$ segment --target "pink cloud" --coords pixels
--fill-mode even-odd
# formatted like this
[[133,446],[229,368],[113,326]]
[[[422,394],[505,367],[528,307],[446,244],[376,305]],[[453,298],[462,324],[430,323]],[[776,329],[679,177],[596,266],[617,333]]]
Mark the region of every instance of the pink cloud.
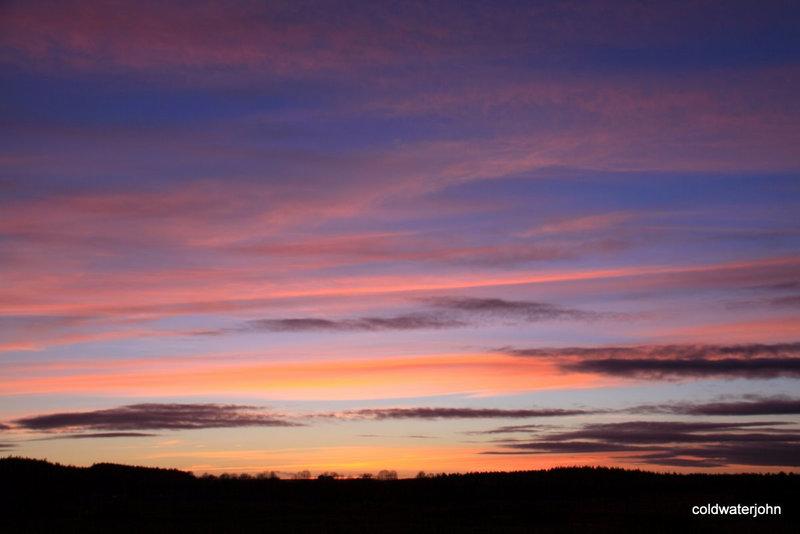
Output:
[[[681,44],[692,31],[700,35],[717,16],[713,1],[684,5],[645,6],[623,2],[510,5],[497,9],[486,6],[469,7],[457,2],[440,2],[434,7],[425,2],[406,2],[391,9],[359,2],[315,2],[303,10],[292,2],[198,1],[187,5],[144,0],[139,2],[81,0],[66,4],[53,1],[11,2],[4,6],[3,41],[29,60],[52,60],[83,68],[113,65],[136,69],[219,66],[247,66],[281,73],[338,69],[364,65],[381,65],[403,61],[432,61],[472,56],[495,57],[502,54],[497,47],[522,52],[551,60],[558,59],[576,47],[611,46],[627,48],[657,44],[664,46]],[[750,16],[744,29],[743,20],[734,16],[723,20],[736,30],[760,28],[770,20]]]
[[238,67],[262,69],[264,73],[297,74],[308,71],[331,70],[396,61],[411,54],[419,46],[402,27],[389,24],[379,28],[370,22],[370,13],[322,3],[314,10],[315,17],[293,7],[291,2],[194,2],[189,6],[172,3],[145,1],[133,3],[117,1],[99,2],[85,0],[68,4],[58,2],[14,3],[6,7],[3,41],[28,60],[66,64],[81,70],[112,66],[137,70],[173,68]]
[[[397,298],[457,292],[482,288],[498,290],[514,286],[558,287],[561,295],[577,292],[582,295],[695,288],[744,288],[782,280],[794,280],[799,260],[795,255],[747,262],[692,265],[645,265],[616,268],[507,273],[479,272],[472,268],[448,269],[440,274],[422,272],[414,275],[337,275],[322,278],[295,272],[292,277],[260,282],[254,289],[253,279],[263,279],[265,270],[259,267],[245,268],[108,273],[91,276],[77,272],[71,274],[28,276],[6,294],[14,298],[4,298],[0,312],[6,315],[29,316],[28,327],[15,329],[2,345],[3,350],[30,350],[55,345],[110,339],[182,336],[190,333],[147,326],[148,322],[160,318],[187,315],[251,314],[257,311],[273,317],[278,306],[282,316],[308,316],[309,312],[286,312],[325,302],[325,308],[346,315],[355,303],[364,309],[379,308],[383,305],[397,306]],[[682,339],[680,322],[667,311],[655,317],[665,325],[655,330],[646,324],[636,326],[640,335],[671,335]],[[753,333],[759,339],[769,339],[769,326],[788,321],[787,326],[773,332],[783,332],[795,324],[783,314]],[[715,329],[744,319],[740,315],[719,318],[714,315]],[[687,316],[696,325],[703,324],[698,316]],[[53,316],[53,320],[36,320],[42,315]]]

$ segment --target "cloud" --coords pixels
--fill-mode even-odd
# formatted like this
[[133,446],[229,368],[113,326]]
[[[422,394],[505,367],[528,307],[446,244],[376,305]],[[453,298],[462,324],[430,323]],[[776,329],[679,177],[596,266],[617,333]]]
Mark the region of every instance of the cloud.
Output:
[[[741,433],[742,430],[751,428],[786,424],[781,422],[742,422],[734,423],[667,421],[629,421],[631,422],[593,424],[585,425],[581,430],[549,435],[548,438],[556,441],[579,439],[591,439],[603,442],[649,444],[691,442],[756,441],[774,441],[777,436],[773,433]],[[800,434],[783,434],[783,437],[790,437],[796,440],[800,439]]]
[[253,331],[289,332],[308,331],[370,331],[393,330],[433,329],[453,328],[467,326],[464,322],[457,320],[425,314],[409,314],[390,317],[366,317],[351,319],[332,320],[317,318],[308,318],[265,319],[249,321],[238,330]]
[[[635,456],[636,461],[650,464],[675,467],[691,467],[706,468],[723,467],[727,464],[716,459],[702,458],[695,458],[677,457],[681,454],[694,456],[698,453],[707,452],[700,448],[689,449],[673,450],[665,452],[658,452]],[[713,455],[705,454],[705,456],[713,457]]]
[[679,448],[633,457],[636,461],[656,465],[668,466],[719,467],[730,465],[769,466],[794,467],[800,466],[800,457],[797,453],[799,445],[796,440],[788,442],[762,443],[739,443],[717,444],[707,446]]
[[5,430],[9,430],[11,427],[8,425],[1,423],[0,424],[0,431]]
[[538,321],[554,319],[571,319],[580,320],[593,319],[605,315],[600,313],[560,307],[549,303],[520,301],[510,301],[497,298],[454,297],[425,298],[423,301],[433,308],[466,317],[454,318],[441,313],[433,314],[421,313],[401,315],[392,317],[365,317],[353,319],[334,320],[314,318],[268,319],[250,321],[243,326],[242,330],[294,331],[317,330],[346,331],[371,330],[403,330],[433,328],[437,329],[463,327],[472,323],[468,320],[475,317],[488,318],[506,317],[530,321]]
[[454,419],[477,418],[515,418],[568,416],[595,413],[594,411],[555,409],[492,409],[420,407],[418,408],[385,408],[352,410],[344,412],[341,416],[382,420],[387,419],[438,419],[443,418]]
[[590,347],[543,348],[521,349],[509,346],[493,349],[497,352],[524,357],[535,357],[552,360],[562,371],[642,378],[707,377],[744,378],[773,378],[783,376],[800,376],[800,341],[789,343],[765,344],[756,343],[728,345],[703,344]]
[[109,438],[130,437],[153,437],[158,436],[158,434],[137,432],[102,432],[100,433],[91,433],[69,434],[45,438],[41,438],[44,440],[73,439]]
[[681,403],[676,404],[646,405],[636,407],[630,411],[636,413],[667,413],[702,416],[738,416],[761,415],[785,415],[800,414],[800,399],[780,397],[760,397],[751,400],[732,402],[719,402],[699,404]]
[[[427,2],[404,2],[401,10],[360,2],[315,2],[298,6],[296,2],[194,1],[189,12],[182,4],[146,1],[64,3],[44,0],[37,2],[5,2],[2,20],[2,44],[9,49],[7,60],[66,64],[78,69],[122,67],[132,70],[160,69],[181,72],[204,68],[214,73],[213,67],[226,67],[225,73],[232,77],[241,69],[289,75],[311,71],[320,74],[380,64],[382,71],[397,63],[411,63],[432,77],[437,73],[429,67],[505,59],[511,54],[548,65],[556,58],[567,66],[594,62],[604,69],[619,50],[675,50],[679,54],[625,54],[625,62],[637,65],[647,57],[647,64],[714,65],[740,51],[742,41],[750,44],[747,62],[759,59],[767,51],[781,58],[788,53],[759,38],[767,20],[776,43],[794,27],[780,20],[792,20],[783,2],[766,3],[755,18],[747,3],[729,3],[723,11],[716,3],[704,2],[663,6],[627,2],[527,3],[504,2],[499,9],[482,3],[438,2],[434,10]],[[703,49],[708,40],[684,38],[687,34],[703,36],[702,30],[718,23],[727,28],[723,35],[713,32],[714,51]]]
[[800,280],[790,280],[790,281],[774,283],[766,284],[759,285],[754,287],[754,289],[760,289],[772,291],[778,291],[795,290],[800,289]]
[[758,343],[725,345],[711,344],[684,344],[592,347],[537,348],[531,349],[519,349],[512,347],[500,347],[495,351],[518,356],[561,357],[571,356],[583,358],[602,358],[629,357],[702,359],[723,356],[735,356],[745,358],[760,356],[783,356],[800,355],[800,342],[765,344]]
[[289,422],[273,414],[268,414],[253,406],[214,404],[163,404],[149,403],[123,406],[118,408],[83,412],[65,412],[34,416],[18,419],[12,422],[20,427],[29,430],[46,432],[57,431],[70,431],[107,430],[111,431],[169,429],[190,429],[259,426],[299,426],[298,423]]
[[488,451],[484,454],[574,454],[608,452],[628,453],[632,455],[617,458],[629,461],[668,466],[715,467],[730,465],[795,466],[800,464],[797,452],[800,442],[800,432],[778,428],[789,423],[780,421],[760,422],[629,421],[616,423],[587,424],[577,430],[566,432],[541,434],[541,438],[525,442],[506,442],[502,450]]
[[[650,450],[625,444],[615,443],[608,443],[585,441],[568,441],[564,442],[554,441],[538,441],[540,442],[520,443],[512,443],[507,445],[508,448],[539,453],[582,453],[613,452],[637,450]],[[488,451],[488,453],[495,454],[500,453],[509,454],[509,451]]]
[[460,328],[472,325],[479,319],[484,321],[505,318],[531,322],[536,321],[565,319],[572,320],[589,320],[615,314],[610,314],[566,308],[543,302],[511,301],[495,298],[449,297],[421,299],[437,313],[411,313],[387,317],[371,316],[356,318],[332,319],[308,317],[250,320],[236,327],[189,332],[193,335],[219,335],[229,333],[254,332],[295,332],[318,331],[345,332]]
[[613,212],[608,213],[585,216],[563,220],[542,225],[529,229],[519,234],[522,237],[528,237],[537,236],[545,234],[555,234],[592,232],[594,233],[620,227],[625,223],[627,223],[636,218],[638,214],[627,212]]
[[244,69],[292,75],[311,70],[324,72],[383,62],[392,62],[409,55],[419,45],[404,32],[385,22],[378,27],[369,13],[352,6],[344,11],[322,4],[315,8],[316,17],[308,17],[305,9],[298,10],[287,2],[256,3],[239,1],[229,3],[200,2],[189,12],[175,5],[144,1],[133,4],[114,2],[84,2],[67,7],[57,2],[46,2],[33,6],[23,3],[12,3],[5,11],[3,44],[18,54],[20,63],[26,58],[65,64],[77,69],[118,67],[135,71],[181,67],[189,70],[224,66],[233,71]]
[[549,241],[526,242],[518,239],[494,244],[480,243],[432,231],[425,234],[416,235],[400,232],[394,233],[326,236],[301,240],[283,241],[270,241],[233,246],[230,250],[276,258],[316,258],[329,264],[360,262],[404,262],[502,267],[546,260],[573,258],[594,254],[618,252],[633,245],[620,237],[600,237],[590,240],[573,239],[566,241],[551,236]]
[[[398,436],[400,437],[412,439],[435,439],[436,437],[434,436],[418,434],[407,434],[409,435]],[[382,438],[391,437],[391,436],[376,434],[359,434],[358,437],[371,438]]]
[[790,296],[782,297],[769,300],[768,302],[770,305],[782,307],[800,307],[800,295],[792,295]]
[[786,296],[766,299],[750,300],[733,301],[726,304],[726,308],[731,309],[747,309],[756,306],[764,306],[782,308],[793,308],[800,307],[800,295],[790,295]]
[[525,301],[512,301],[496,298],[448,297],[425,299],[431,306],[447,310],[470,314],[489,316],[520,318],[529,321],[538,321],[556,319],[564,319],[583,320],[599,318],[607,314],[560,307],[549,303]]
[[482,431],[474,431],[466,432],[469,434],[494,434],[517,433],[528,433],[536,431],[543,427],[540,425],[510,425],[508,426],[504,426],[494,429]]
[[678,359],[634,359],[608,358],[599,360],[586,360],[564,364],[560,366],[565,371],[594,373],[618,376],[650,378],[664,378],[680,376],[699,377],[755,378],[774,378],[784,376],[792,377],[800,375],[800,358],[755,358],[751,359],[735,358],[708,360]]

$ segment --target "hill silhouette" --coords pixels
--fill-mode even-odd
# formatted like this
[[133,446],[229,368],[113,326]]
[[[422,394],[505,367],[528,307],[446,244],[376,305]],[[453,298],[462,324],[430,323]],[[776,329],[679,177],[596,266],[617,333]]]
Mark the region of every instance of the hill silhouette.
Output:
[[[800,491],[800,474],[683,475],[591,467],[559,468],[543,471],[455,474],[424,478],[392,480],[358,479],[281,480],[268,478],[198,477],[178,470],[99,464],[86,468],[59,465],[41,460],[8,457],[0,460],[0,484],[4,496],[0,508],[4,532],[489,532],[673,532],[681,530],[712,532],[796,532]],[[700,516],[691,514],[691,506],[709,504],[769,504],[782,506],[781,516]]]

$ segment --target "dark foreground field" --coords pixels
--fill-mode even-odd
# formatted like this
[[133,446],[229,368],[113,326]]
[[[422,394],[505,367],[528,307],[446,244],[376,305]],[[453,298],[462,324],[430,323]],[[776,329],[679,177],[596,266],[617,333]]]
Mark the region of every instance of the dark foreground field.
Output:
[[[179,471],[100,464],[87,468],[68,467],[37,460],[0,458],[0,531],[5,532],[354,532],[620,532],[799,532],[797,508],[800,496],[800,475],[673,475],[599,468],[570,468],[528,472],[467,474],[403,480],[276,480],[204,479]],[[708,503],[781,505],[782,516],[694,516],[691,507]]]

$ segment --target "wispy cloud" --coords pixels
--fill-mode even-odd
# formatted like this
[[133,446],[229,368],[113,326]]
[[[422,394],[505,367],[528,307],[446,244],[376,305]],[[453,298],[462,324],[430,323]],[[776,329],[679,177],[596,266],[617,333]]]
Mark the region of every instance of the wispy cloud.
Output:
[[497,298],[451,297],[437,297],[425,300],[433,307],[473,315],[510,318],[529,321],[538,321],[558,319],[577,320],[586,320],[599,318],[609,314],[561,307],[550,303],[530,301],[514,301]]
[[626,212],[613,212],[602,214],[585,216],[553,222],[537,226],[520,233],[520,237],[530,237],[554,234],[559,235],[567,233],[596,233],[606,231],[613,228],[617,228],[637,217],[638,214]]
[[781,307],[800,307],[800,295],[792,295],[790,296],[782,297],[769,300],[768,303],[771,305]]
[[316,318],[265,319],[250,321],[243,326],[241,330],[258,331],[289,332],[306,331],[368,331],[391,330],[436,329],[462,327],[467,325],[462,321],[426,314],[408,314],[399,316],[383,317],[363,317],[355,319],[347,319],[335,320]]
[[562,453],[574,453],[616,452],[636,450],[653,450],[651,449],[617,443],[608,443],[589,441],[569,441],[565,442],[557,441],[536,441],[538,442],[522,443],[511,442],[505,446],[515,451],[487,451],[483,454],[521,454],[521,451],[525,451],[529,454]]
[[540,425],[525,424],[527,425],[509,425],[483,431],[474,431],[466,432],[469,434],[497,434],[520,433],[528,433],[537,431],[543,427]]
[[[295,10],[292,2],[199,2],[191,14],[171,5],[145,1],[131,5],[114,3],[90,2],[68,8],[57,2],[33,3],[13,2],[7,7],[4,44],[17,52],[19,58],[65,62],[77,68],[96,68],[110,64],[135,70],[173,68],[195,69],[220,65],[277,71],[286,74],[312,70],[320,73],[349,69],[354,66],[425,60],[436,64],[444,58],[465,60],[469,56],[494,57],[501,51],[518,50],[546,58],[556,53],[579,53],[586,45],[631,47],[633,43],[677,44],[674,29],[682,24],[705,25],[713,12],[705,6],[701,9],[641,9],[624,2],[604,3],[602,12],[590,4],[526,6],[507,3],[500,12],[445,1],[433,11],[423,2],[411,2],[391,17],[368,4],[345,2],[344,14],[337,3],[317,2],[313,14]],[[745,30],[735,15],[742,10],[734,7],[723,19],[737,37]],[[208,35],[209,26],[217,30]]]
[[343,412],[340,416],[354,418],[361,418],[382,420],[387,419],[466,419],[489,418],[524,418],[568,416],[598,413],[594,411],[558,409],[503,409],[420,407],[418,408],[383,408],[354,410]]
[[87,433],[65,434],[44,438],[40,438],[37,440],[48,440],[71,439],[83,439],[106,438],[119,438],[142,437],[153,437],[158,436],[158,434],[137,432],[102,432],[98,433]]
[[12,422],[21,428],[40,432],[106,430],[114,431],[123,430],[192,429],[255,426],[298,426],[298,423],[287,421],[273,414],[265,413],[260,408],[252,406],[221,404],[166,404],[149,403],[123,406],[118,408],[94,411],[53,413],[17,419]]
[[571,320],[582,321],[608,317],[615,317],[619,315],[561,307],[551,303],[524,301],[512,301],[496,298],[454,297],[424,298],[420,300],[435,312],[418,312],[384,317],[374,316],[334,319],[314,317],[300,317],[251,320],[237,326],[221,329],[189,332],[194,335],[217,335],[231,333],[254,332],[291,332],[324,331],[338,332],[458,328],[483,324],[500,319],[524,322],[533,322],[553,320]]
[[636,413],[665,413],[704,416],[739,416],[762,415],[779,415],[800,414],[800,399],[781,397],[758,397],[753,399],[730,402],[688,403],[680,403],[645,405],[635,407],[629,411]]

